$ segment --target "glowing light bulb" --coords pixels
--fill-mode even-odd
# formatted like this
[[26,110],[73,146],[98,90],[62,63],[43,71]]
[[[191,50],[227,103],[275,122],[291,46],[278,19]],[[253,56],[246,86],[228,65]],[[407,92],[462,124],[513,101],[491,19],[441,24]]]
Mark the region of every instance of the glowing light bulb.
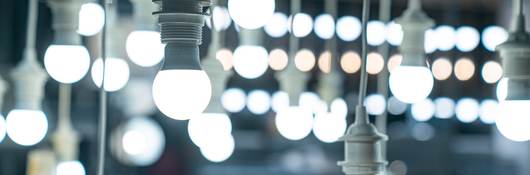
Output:
[[5,121],[6,122],[4,118],[4,116],[0,115],[0,143],[2,142],[6,135],[6,125]]
[[315,18],[314,28],[315,34],[322,39],[328,39],[332,38],[335,32],[335,21],[331,15],[329,14],[321,14]]
[[225,136],[212,138],[208,140],[208,144],[206,144],[210,146],[202,147],[200,148],[201,154],[208,160],[212,162],[222,162],[227,160],[233,154],[235,147],[235,143],[234,139],[232,135],[227,135]]
[[226,114],[218,113],[204,113],[200,115],[192,118],[189,122],[187,127],[189,136],[192,141],[196,146],[201,147],[207,147],[210,139],[214,139],[218,137],[222,137],[231,135],[232,130],[232,126],[230,118]]
[[414,119],[421,122],[427,121],[431,119],[435,113],[435,105],[432,100],[428,99],[424,99],[423,101],[416,103],[413,104],[411,108],[411,112]]
[[241,76],[247,79],[254,79],[259,77],[264,74],[267,70],[269,64],[268,57],[268,53],[265,48],[259,46],[243,45],[245,46],[240,46],[235,49],[233,56],[234,57],[233,62],[234,70]]
[[384,113],[386,108],[386,102],[385,97],[379,94],[373,94],[368,96],[367,97],[365,103],[366,109],[369,115],[379,115]]
[[403,35],[404,35],[400,24],[397,24],[394,20],[386,25],[386,30],[387,36],[386,34],[386,39],[388,43],[394,46],[396,46],[400,45],[403,39]]
[[480,35],[477,29],[474,28],[469,26],[461,26],[463,27],[459,27],[456,31],[456,46],[460,51],[464,52],[468,52],[473,50],[477,47],[480,42]]
[[236,88],[229,88],[231,89],[227,89],[222,95],[221,98],[221,102],[225,110],[229,112],[236,113],[241,111],[244,109],[246,102],[246,96],[244,91],[240,89]]
[[[115,91],[119,90],[124,87],[127,83],[129,79],[129,67],[127,63],[123,59],[117,58],[107,58],[105,66],[105,91]],[[93,63],[91,73],[92,79],[96,86],[101,87],[103,76],[103,61],[100,57]]]
[[89,54],[87,50],[84,46],[78,45],[50,45],[47,50],[44,57],[44,63],[46,70],[51,77],[59,82],[68,84],[76,82],[83,78],[88,71],[90,64],[90,58]]
[[273,94],[271,101],[272,104],[271,104],[273,111],[278,112],[283,110],[284,109],[289,107],[289,97],[288,93],[282,91],[278,91]]
[[236,23],[240,26],[247,29],[256,29],[264,26],[273,15],[275,10],[275,0],[228,0],[228,10],[231,17],[234,21]]
[[393,115],[400,115],[406,112],[408,106],[407,104],[400,101],[396,98],[392,96],[388,99],[388,103],[387,108],[388,108],[388,112]]
[[177,120],[186,120],[193,116],[196,116],[202,113],[208,105],[212,94],[212,89],[210,81],[206,73],[202,70],[171,69],[173,70],[161,70],[156,76],[153,83],[153,98],[156,105],[161,112],[170,117]]
[[353,16],[346,16],[339,18],[336,25],[336,32],[338,37],[344,41],[352,41],[356,39],[360,36],[362,30],[361,29],[361,23],[359,19]]
[[499,105],[497,101],[496,100],[486,99],[487,100],[483,100],[480,105],[480,111],[479,116],[480,114],[480,119],[483,123],[487,124],[491,124],[495,123],[495,119],[499,116]]
[[11,140],[18,144],[25,146],[31,146],[36,144],[40,142],[46,135],[48,128],[48,123],[47,119],[45,115],[42,111],[38,110],[33,110],[15,109],[10,112],[7,116],[6,121],[6,128],[7,134]]
[[269,110],[271,106],[271,98],[269,94],[266,91],[262,90],[254,90],[250,92],[249,92],[247,100],[247,107],[251,113],[258,115],[260,115],[264,114],[269,111]]
[[485,48],[490,51],[494,51],[496,47],[500,44],[504,42],[508,39],[508,33],[506,30],[501,27],[497,26],[489,26],[484,29],[484,30],[481,37],[482,39],[482,43]]
[[164,57],[164,48],[165,44],[161,43],[160,37],[160,33],[155,31],[143,30],[138,30],[130,33],[126,41],[126,51],[128,56],[132,62],[140,66],[144,67],[148,67],[153,66],[159,63]]
[[313,117],[311,111],[298,107],[292,106],[279,112],[276,116],[275,123],[278,130],[281,135],[286,138],[290,140],[300,140],[304,138],[309,135],[312,129],[313,125]]
[[56,175],[84,175],[86,174],[85,169],[81,162],[77,161],[65,161],[67,162],[62,162],[57,165],[56,170]]
[[103,27],[105,23],[105,13],[103,8],[99,4],[91,2],[82,5],[80,10],[79,13],[79,18],[78,33],[85,36],[91,36],[96,34],[100,32]]
[[332,112],[332,113],[317,114],[315,117],[313,127],[313,132],[316,137],[321,141],[327,143],[331,143],[339,140],[339,138],[343,136],[345,131],[347,127],[347,124],[345,118]]
[[[220,31],[225,30],[230,26],[232,20],[230,18],[227,8],[222,6],[215,6],[212,11],[211,19],[212,17],[214,22],[214,27],[216,31]],[[208,20],[204,20],[206,21],[206,25],[211,29],[212,28],[211,24],[211,20],[210,19]]]
[[[310,34],[313,28],[313,21],[310,15],[309,15],[305,13],[299,13],[295,15],[294,16],[294,21],[292,18],[292,15],[288,20],[288,24],[291,24],[291,19],[292,21],[292,25],[287,25],[288,29],[294,36],[299,37],[304,37]],[[290,28],[292,27],[293,29]]]
[[500,114],[495,120],[498,131],[505,137],[513,141],[522,142],[530,140],[530,127],[527,126],[530,121],[530,119],[527,114],[528,114],[527,109],[530,109],[530,100],[505,100],[500,102],[499,106],[499,110]]
[[386,26],[383,22],[379,21],[370,21],[369,23],[368,21],[367,32],[368,30],[367,37],[367,41],[369,45],[376,46],[383,44],[385,41],[387,36],[386,35]]
[[435,116],[436,117],[442,119],[448,119],[450,118],[454,115],[455,111],[455,103],[452,99],[445,97],[439,97],[441,98],[437,98],[434,102],[436,107]]
[[288,17],[283,13],[279,12],[275,12],[269,21],[264,27],[264,29],[267,34],[272,37],[277,38],[284,36],[288,31]]
[[478,119],[480,107],[478,101],[470,98],[463,98],[458,101],[455,109],[456,115],[458,120],[464,123],[470,123]]
[[395,68],[390,75],[389,80],[390,89],[392,93],[397,98],[401,101],[407,103],[416,103],[421,101],[427,98],[431,91],[433,87],[434,82],[433,77],[431,71],[427,67],[415,66],[400,66]]
[[456,44],[457,40],[457,35],[455,30],[453,27],[445,25],[440,25],[442,26],[439,26],[434,30],[435,34],[435,43],[438,49],[442,51],[448,51],[454,48]]
[[129,163],[139,166],[144,166],[152,164],[158,160],[162,154],[165,146],[165,138],[164,133],[160,125],[153,120],[149,118],[145,117],[135,117],[125,123],[121,137],[119,146],[123,150],[123,154],[118,154],[125,157]]

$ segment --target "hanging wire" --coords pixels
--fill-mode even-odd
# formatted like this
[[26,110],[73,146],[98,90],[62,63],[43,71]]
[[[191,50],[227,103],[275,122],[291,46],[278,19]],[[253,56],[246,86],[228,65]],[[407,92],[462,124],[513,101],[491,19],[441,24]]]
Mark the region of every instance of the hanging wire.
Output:
[[35,46],[37,29],[37,25],[38,7],[38,0],[30,0],[29,3],[29,8],[27,24],[26,39],[26,48],[24,49],[33,49],[34,51]]
[[105,155],[106,136],[107,116],[107,94],[104,88],[105,86],[105,79],[107,52],[107,35],[108,25],[107,23],[108,19],[107,15],[110,10],[110,6],[112,5],[112,0],[104,0],[103,5],[105,13],[104,21],[104,25],[102,30],[101,41],[101,55],[103,64],[102,73],[102,82],[100,88],[100,108],[98,132],[99,143],[98,148],[98,158],[97,171],[97,175],[104,175]]
[[366,69],[367,69],[367,23],[369,18],[370,4],[370,0],[363,0],[362,19],[362,42],[362,55],[361,74],[360,81],[358,106],[364,106],[364,102],[366,97],[367,89],[367,81],[368,77]]

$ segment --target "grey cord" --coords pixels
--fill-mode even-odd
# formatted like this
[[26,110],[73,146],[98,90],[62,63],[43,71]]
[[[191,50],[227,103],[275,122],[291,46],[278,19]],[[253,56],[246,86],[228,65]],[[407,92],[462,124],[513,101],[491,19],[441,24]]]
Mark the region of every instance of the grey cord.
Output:
[[71,118],[70,120],[70,115],[71,95],[71,85],[69,84],[65,84],[61,83],[59,86],[59,108],[58,106],[59,127],[70,126]]
[[359,89],[359,96],[358,107],[360,107],[364,106],[364,102],[366,97],[367,89],[367,81],[368,77],[366,69],[367,69],[367,38],[367,23],[369,18],[370,4],[370,0],[363,0],[362,19],[362,50],[362,56],[361,73]]
[[37,30],[37,26],[38,6],[38,0],[29,0],[28,13],[27,27],[26,36],[26,49],[33,49],[35,48],[36,32],[37,34],[36,28]]
[[103,3],[105,14],[104,22],[105,22],[104,26],[102,30],[101,41],[101,56],[103,64],[102,73],[102,82],[100,88],[100,108],[98,132],[99,143],[98,148],[98,158],[97,171],[97,175],[104,175],[104,171],[106,147],[106,136],[107,114],[107,94],[104,88],[105,84],[105,72],[107,53],[107,33],[108,27],[107,20],[108,16],[107,14],[110,10],[110,6],[113,2],[110,0],[104,0],[104,5]]

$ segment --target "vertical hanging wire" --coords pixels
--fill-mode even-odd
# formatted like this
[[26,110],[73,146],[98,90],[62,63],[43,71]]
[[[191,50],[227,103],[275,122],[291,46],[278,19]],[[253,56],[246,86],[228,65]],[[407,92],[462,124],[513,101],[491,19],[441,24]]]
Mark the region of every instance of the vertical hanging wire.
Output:
[[70,111],[71,101],[71,85],[69,84],[60,83],[59,88],[59,98],[58,107],[59,127],[71,127]]
[[26,39],[26,44],[25,49],[30,49],[34,51],[35,50],[35,46],[37,29],[37,25],[38,7],[38,0],[29,0],[29,8],[27,24]]
[[[382,95],[385,99],[386,102],[388,98],[388,81],[389,73],[388,69],[383,69],[378,76],[378,81],[377,86],[378,84],[378,93]],[[390,22],[391,12],[391,0],[380,0],[379,9],[379,17],[381,21],[387,24]],[[388,113],[386,109],[382,114],[376,117],[376,121],[375,122],[377,130],[383,134],[386,134],[387,122]],[[385,64],[389,59],[389,44],[385,42],[378,49],[385,61]],[[386,142],[381,142],[382,150],[382,154],[386,159]]]
[[106,137],[107,115],[107,94],[104,88],[105,86],[105,80],[107,52],[107,35],[108,25],[107,23],[108,19],[108,15],[107,15],[110,10],[110,6],[112,5],[112,0],[103,0],[103,5],[105,13],[104,21],[104,25],[102,30],[101,39],[101,55],[103,64],[102,73],[102,82],[100,88],[100,109],[99,114],[98,139],[99,137],[98,154],[97,175],[104,175],[105,155]]
[[361,73],[359,89],[359,92],[358,107],[363,106],[364,106],[364,102],[366,97],[367,89],[367,81],[368,77],[366,69],[367,69],[367,23],[369,18],[370,8],[370,0],[363,0],[362,19],[362,34],[361,38],[362,42],[362,56]]

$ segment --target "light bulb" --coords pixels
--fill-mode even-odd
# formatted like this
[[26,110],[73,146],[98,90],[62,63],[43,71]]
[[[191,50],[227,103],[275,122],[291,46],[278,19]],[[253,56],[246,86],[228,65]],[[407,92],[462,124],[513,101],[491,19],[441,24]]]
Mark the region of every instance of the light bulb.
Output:
[[394,69],[390,75],[389,80],[390,89],[393,95],[401,101],[407,103],[416,103],[421,101],[427,98],[431,91],[433,87],[434,82],[433,77],[431,71],[427,67],[419,66],[399,66]]
[[156,76],[153,83],[153,98],[156,105],[160,111],[169,117],[178,120],[186,120],[193,116],[199,115],[205,110],[209,103],[212,93],[212,89],[210,81],[206,73],[202,70],[194,70],[175,69],[171,70],[161,70]]
[[208,146],[202,147],[200,149],[202,155],[208,160],[212,162],[222,162],[228,159],[233,154],[235,147],[235,143],[234,139],[232,135],[227,135],[225,136],[219,137],[215,137],[208,140]]
[[344,41],[348,41],[348,42],[352,41],[356,39],[360,36],[362,30],[361,28],[361,24],[360,20],[356,17],[352,16],[345,16],[340,18],[339,18],[336,25],[336,32],[338,37]]
[[189,136],[191,140],[196,146],[201,147],[208,147],[209,140],[214,139],[218,137],[230,136],[232,131],[232,124],[230,119],[228,115],[221,113],[204,113],[189,120],[187,128]]
[[423,122],[427,121],[431,119],[435,113],[436,108],[434,103],[429,99],[424,99],[423,101],[416,103],[412,104],[411,111],[412,117],[416,120],[422,122]]
[[166,44],[161,43],[160,38],[160,33],[155,31],[143,30],[138,30],[130,33],[126,41],[126,51],[128,56],[132,62],[140,66],[144,67],[148,67],[153,66],[159,63],[164,57],[164,45]]
[[289,107],[289,96],[287,92],[282,91],[278,91],[273,94],[271,100],[271,106],[274,112],[278,112],[284,109]]
[[247,45],[243,45],[236,48],[234,52],[233,58],[233,62],[234,70],[241,76],[247,79],[254,79],[259,77],[264,74],[267,70],[268,66],[268,53],[266,49],[260,46]]
[[386,108],[386,102],[385,97],[379,94],[372,94],[366,97],[365,105],[367,113],[371,115],[380,115],[384,113]]
[[505,100],[500,102],[499,107],[500,115],[495,120],[498,131],[505,137],[513,141],[521,142],[530,140],[530,127],[528,127],[528,123],[530,123],[530,119],[527,114],[530,107],[530,100]]
[[478,119],[480,110],[480,106],[477,100],[469,98],[462,98],[457,102],[455,110],[456,116],[458,120],[464,123],[470,123]]
[[84,175],[86,174],[85,169],[81,162],[77,161],[65,161],[67,162],[62,162],[57,165],[56,170],[56,175]]
[[103,9],[99,4],[91,2],[82,5],[80,10],[79,13],[79,20],[78,33],[85,36],[91,36],[96,34],[100,32],[103,27],[105,23],[105,13]]
[[164,133],[160,125],[153,120],[149,118],[145,117],[135,117],[125,123],[123,127],[122,133],[120,135],[119,144],[123,154],[118,154],[127,159],[128,162],[138,166],[142,166],[151,165],[159,159],[163,152],[165,145],[165,138]]
[[[220,31],[225,30],[230,26],[231,22],[231,21],[227,8],[222,6],[215,6],[212,11],[212,13],[211,18],[213,18],[214,23],[214,27],[216,31]],[[207,21],[206,19],[206,24],[211,30],[211,21],[213,19],[208,19]]]
[[228,0],[228,10],[231,17],[234,21],[236,23],[240,26],[247,29],[256,29],[261,27],[265,25],[274,13],[275,9],[275,0]]
[[46,70],[51,77],[59,82],[68,84],[76,82],[83,78],[88,71],[90,64],[90,58],[89,54],[87,50],[84,46],[78,45],[50,45],[46,51],[44,58],[44,63]]
[[271,18],[265,26],[264,25],[264,30],[268,35],[272,37],[277,38],[284,36],[288,31],[288,17],[283,13],[279,12],[275,12]]
[[303,13],[298,13],[294,15],[294,21],[292,16],[291,15],[288,19],[288,29],[294,36],[299,37],[304,37],[310,34],[313,28],[313,20],[309,14]]
[[42,111],[38,110],[15,109],[10,112],[7,116],[6,121],[6,126],[7,134],[11,140],[18,144],[25,146],[31,146],[36,144],[40,142],[46,135],[48,128],[48,123],[47,119],[45,115]]
[[247,105],[247,109],[253,114],[258,115],[262,115],[268,112],[271,106],[271,97],[266,91],[262,90],[254,90],[250,92],[249,92],[246,103]]
[[314,23],[314,30],[316,35],[322,39],[331,39],[333,36],[335,32],[335,21],[333,17],[329,14],[322,14],[318,16],[317,16]]
[[6,122],[3,115],[0,115],[0,143],[2,142],[6,135],[6,125],[5,121]]
[[436,108],[436,110],[434,116],[441,119],[448,119],[452,117],[454,115],[455,111],[455,101],[447,97],[439,97],[434,101]]
[[277,113],[275,121],[276,126],[280,134],[284,137],[290,140],[300,140],[304,138],[309,135],[312,129],[313,125],[313,117],[311,111],[304,108],[294,106],[285,109]]
[[[127,63],[123,59],[117,58],[107,58],[105,66],[105,91],[115,91],[119,90],[124,87],[127,83],[129,79],[129,67]],[[91,73],[92,79],[96,86],[101,87],[102,79],[103,75],[103,62],[101,58],[99,58],[93,63]]]
[[347,123],[344,117],[331,112],[332,113],[317,114],[315,117],[313,127],[313,132],[316,137],[321,141],[327,143],[331,143],[339,140],[339,138],[343,136],[345,131],[347,127]]

